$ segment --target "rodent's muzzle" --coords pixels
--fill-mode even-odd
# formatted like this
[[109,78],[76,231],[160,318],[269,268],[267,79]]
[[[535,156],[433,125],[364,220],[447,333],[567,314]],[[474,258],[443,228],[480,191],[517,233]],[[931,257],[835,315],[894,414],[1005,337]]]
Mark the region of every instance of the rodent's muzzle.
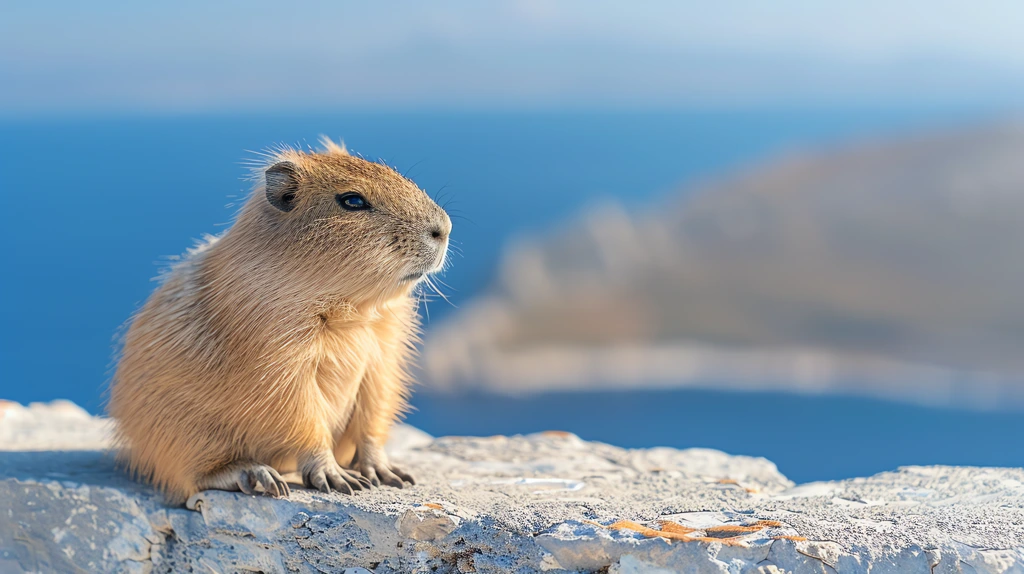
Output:
[[430,239],[439,243],[444,247],[447,247],[447,243],[452,227],[451,219],[444,210],[440,210],[440,220],[436,223],[429,227],[428,232]]
[[447,214],[442,211],[443,219],[436,223],[427,227],[423,233],[422,239],[424,247],[425,264],[423,269],[414,271],[403,277],[402,281],[416,281],[428,274],[440,271],[444,268],[447,254],[450,233],[452,226],[450,219]]
[[447,228],[435,227],[430,230],[427,243],[432,245],[434,252],[434,256],[431,267],[426,273],[433,273],[442,270],[445,264],[447,254],[449,239],[450,223]]

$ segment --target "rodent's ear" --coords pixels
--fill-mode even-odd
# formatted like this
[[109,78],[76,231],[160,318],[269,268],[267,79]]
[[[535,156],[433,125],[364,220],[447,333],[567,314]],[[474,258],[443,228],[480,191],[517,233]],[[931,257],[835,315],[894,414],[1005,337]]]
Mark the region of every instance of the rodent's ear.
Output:
[[286,212],[294,209],[299,189],[299,181],[296,167],[292,162],[284,161],[275,164],[266,169],[265,173],[266,183],[266,196],[269,203],[279,210]]

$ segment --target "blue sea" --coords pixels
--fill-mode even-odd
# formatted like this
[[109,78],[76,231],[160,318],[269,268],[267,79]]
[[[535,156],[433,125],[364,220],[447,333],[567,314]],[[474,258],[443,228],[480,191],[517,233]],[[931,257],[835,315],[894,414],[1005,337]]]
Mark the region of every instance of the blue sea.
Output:
[[[691,184],[788,153],[971,121],[987,115],[976,111],[849,110],[845,109],[606,113],[523,112],[515,113],[332,113],[35,119],[0,121],[0,189],[4,198],[0,231],[5,257],[0,278],[0,398],[23,402],[66,398],[101,413],[116,331],[152,290],[157,269],[204,234],[223,231],[248,191],[244,161],[274,144],[313,145],[321,133],[346,142],[351,150],[397,167],[448,208],[454,222],[453,239],[463,252],[443,279],[455,307],[487,287],[509,238],[548,232],[592,203],[612,199],[636,210],[648,209]],[[974,464],[1023,466],[1024,415],[929,409],[857,399],[766,394],[736,394],[683,390],[658,392],[590,393],[511,399],[481,395],[450,397],[418,393],[411,422],[434,434],[495,434],[558,428],[624,446],[699,446],[770,457],[795,481],[868,474],[904,464]],[[454,309],[442,301],[431,303],[428,327]]]

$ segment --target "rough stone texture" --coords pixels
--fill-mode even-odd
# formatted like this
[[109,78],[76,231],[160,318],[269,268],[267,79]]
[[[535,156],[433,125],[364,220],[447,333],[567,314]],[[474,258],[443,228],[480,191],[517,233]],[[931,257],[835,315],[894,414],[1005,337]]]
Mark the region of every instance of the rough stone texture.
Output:
[[393,456],[418,475],[420,485],[402,490],[382,489],[354,496],[326,495],[296,488],[288,500],[213,491],[200,493],[189,502],[199,511],[163,506],[155,492],[122,476],[106,453],[108,422],[89,417],[68,404],[26,407],[0,403],[0,565],[0,572],[365,572],[359,567],[377,572],[754,572],[1024,572],[1024,473],[1021,469],[909,467],[867,478],[795,486],[765,460],[700,449],[621,449],[558,432],[511,437],[433,439],[409,427],[401,427],[389,447]]

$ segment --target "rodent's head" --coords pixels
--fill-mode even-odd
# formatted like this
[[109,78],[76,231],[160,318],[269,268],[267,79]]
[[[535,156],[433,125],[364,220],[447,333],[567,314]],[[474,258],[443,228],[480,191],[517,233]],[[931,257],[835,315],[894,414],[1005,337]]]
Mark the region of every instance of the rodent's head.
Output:
[[256,174],[261,181],[244,214],[259,220],[258,232],[277,247],[272,257],[281,257],[274,264],[289,270],[289,286],[339,294],[357,302],[384,299],[407,292],[425,276],[444,267],[452,223],[446,212],[415,184],[388,166],[352,156],[342,147],[324,138],[324,149],[315,153],[288,149],[275,152]]

